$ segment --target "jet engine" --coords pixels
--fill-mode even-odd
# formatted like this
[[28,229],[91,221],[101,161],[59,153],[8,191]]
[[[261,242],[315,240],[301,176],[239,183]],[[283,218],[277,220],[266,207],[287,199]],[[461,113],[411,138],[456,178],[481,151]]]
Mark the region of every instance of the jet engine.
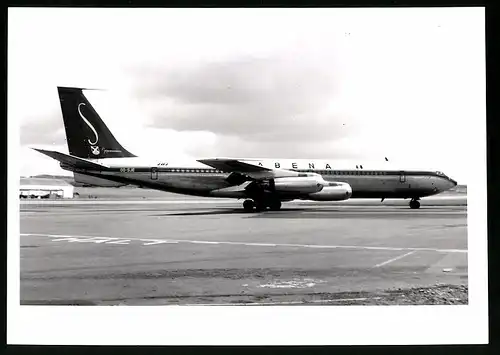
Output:
[[295,177],[286,177],[278,178],[274,179],[274,190],[278,192],[285,193],[290,193],[307,194],[319,192],[323,189],[323,186],[329,184],[325,181],[324,181],[320,175],[315,176]]
[[345,200],[349,199],[352,195],[352,189],[350,185],[346,183],[334,182],[328,182],[320,191],[309,194],[307,199],[317,201],[338,201]]

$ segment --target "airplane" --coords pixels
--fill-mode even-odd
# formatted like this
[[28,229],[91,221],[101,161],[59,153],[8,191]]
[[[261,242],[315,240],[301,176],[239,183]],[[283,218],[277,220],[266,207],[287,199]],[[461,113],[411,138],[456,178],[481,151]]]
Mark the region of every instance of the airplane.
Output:
[[340,201],[352,198],[397,198],[410,199],[409,207],[417,210],[420,206],[420,198],[440,193],[457,185],[456,181],[439,171],[391,169],[365,169],[362,164],[341,166],[332,161],[273,159],[206,158],[189,161],[159,160],[141,158],[126,150],[115,138],[83,93],[86,89],[74,87],[57,87],[69,151],[69,155],[60,152],[36,148],[34,149],[60,162],[61,168],[74,173],[75,182],[96,186],[115,187],[129,185],[175,193],[198,196],[244,199],[243,207],[246,212],[262,212],[268,210],[278,211],[284,202],[295,200],[330,201]]

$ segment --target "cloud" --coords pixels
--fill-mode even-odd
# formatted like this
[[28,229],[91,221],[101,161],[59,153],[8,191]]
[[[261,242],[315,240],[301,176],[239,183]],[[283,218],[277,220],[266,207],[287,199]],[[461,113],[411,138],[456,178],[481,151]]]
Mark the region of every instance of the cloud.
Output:
[[278,140],[265,142],[263,145],[259,140],[246,139],[233,135],[217,135],[213,140],[206,142],[199,142],[192,144],[186,150],[191,156],[214,157],[276,158],[287,159],[324,159],[339,158],[343,159],[356,158],[360,157],[360,151],[355,149],[351,149],[349,139],[337,139],[326,143],[319,141],[306,144],[291,144]]
[[281,53],[262,57],[247,57],[215,62],[203,63],[196,66],[178,67],[174,69],[154,68],[143,69],[136,72],[138,85],[137,94],[142,99],[144,108],[149,111],[150,118],[149,125],[183,131],[207,131],[224,136],[236,136],[240,139],[267,144],[277,141],[311,143],[344,137],[349,130],[343,125],[349,117],[335,109],[336,85],[335,71],[331,69],[332,62],[324,59],[316,60],[314,53],[286,51]]
[[43,144],[41,145],[59,144],[65,141],[65,132],[60,113],[53,112],[44,114],[36,119],[23,122],[20,128],[20,143],[22,146],[31,145],[36,145]]

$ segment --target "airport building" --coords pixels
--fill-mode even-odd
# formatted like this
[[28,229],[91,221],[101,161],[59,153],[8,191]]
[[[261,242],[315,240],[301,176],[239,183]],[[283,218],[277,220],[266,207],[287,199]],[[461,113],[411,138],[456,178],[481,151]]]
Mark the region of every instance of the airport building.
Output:
[[74,188],[72,185],[63,180],[39,178],[20,178],[20,198],[73,198]]

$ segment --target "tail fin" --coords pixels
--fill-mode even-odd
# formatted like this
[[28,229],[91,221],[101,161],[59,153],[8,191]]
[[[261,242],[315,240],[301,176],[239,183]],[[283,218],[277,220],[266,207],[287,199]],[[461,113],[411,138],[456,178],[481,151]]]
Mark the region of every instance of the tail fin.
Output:
[[62,87],[58,87],[58,91],[64,123],[69,151],[71,155],[82,158],[89,158],[93,159],[108,158],[136,157],[121,146],[107,127],[84,95],[81,88]]

